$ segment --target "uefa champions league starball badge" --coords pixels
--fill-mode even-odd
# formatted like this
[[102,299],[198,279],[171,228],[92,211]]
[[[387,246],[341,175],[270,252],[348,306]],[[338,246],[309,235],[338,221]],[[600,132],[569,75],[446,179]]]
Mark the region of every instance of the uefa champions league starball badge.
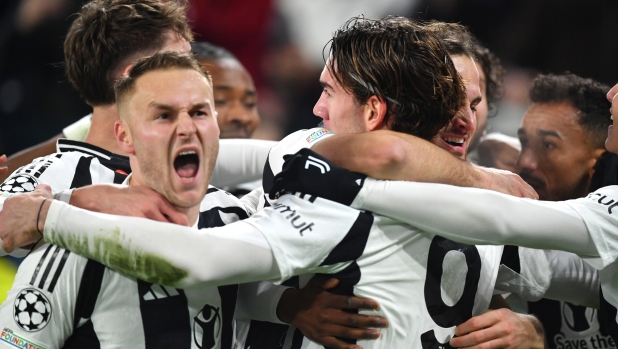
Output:
[[50,322],[52,309],[50,302],[42,292],[33,288],[29,288],[21,291],[16,298],[14,306],[14,320],[19,327],[25,331],[30,332],[35,332],[44,328]]

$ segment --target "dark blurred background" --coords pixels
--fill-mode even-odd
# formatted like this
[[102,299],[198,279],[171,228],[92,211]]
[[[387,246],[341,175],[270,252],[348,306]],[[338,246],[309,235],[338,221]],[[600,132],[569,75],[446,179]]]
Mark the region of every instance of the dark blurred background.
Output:
[[[237,55],[253,76],[259,91],[259,107],[264,122],[253,137],[276,140],[297,129],[315,126],[319,120],[311,112],[320,92],[318,78],[323,66],[322,51],[332,32],[353,15],[364,14],[370,18],[393,14],[427,20],[435,19],[466,24],[480,40],[500,57],[507,69],[505,97],[493,127],[507,133],[518,125],[526,100],[526,92],[531,78],[538,72],[572,72],[585,77],[591,77],[611,85],[618,83],[618,33],[616,21],[618,0],[384,0],[379,2],[368,0],[194,0],[189,2],[191,19],[198,41],[208,41],[227,48]],[[59,134],[63,128],[91,111],[82,101],[66,80],[62,65],[62,42],[73,15],[86,0],[3,0],[0,5],[0,153],[10,154]]]

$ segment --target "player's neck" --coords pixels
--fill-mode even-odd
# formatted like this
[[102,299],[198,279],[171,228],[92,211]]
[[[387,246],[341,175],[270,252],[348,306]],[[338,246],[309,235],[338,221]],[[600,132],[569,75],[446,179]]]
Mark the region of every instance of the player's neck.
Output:
[[[172,204],[177,210],[186,215],[189,222],[190,226],[192,226],[196,224],[199,217],[199,212],[200,204],[187,208],[188,207],[179,207]],[[138,166],[131,166],[134,170],[130,176],[128,184],[131,186],[136,186],[145,185],[142,181],[139,171],[134,169]]]
[[92,123],[89,131],[84,141],[85,142],[99,147],[119,155],[126,155],[117,144],[114,132],[114,124],[119,118],[116,104],[100,106],[93,107]]

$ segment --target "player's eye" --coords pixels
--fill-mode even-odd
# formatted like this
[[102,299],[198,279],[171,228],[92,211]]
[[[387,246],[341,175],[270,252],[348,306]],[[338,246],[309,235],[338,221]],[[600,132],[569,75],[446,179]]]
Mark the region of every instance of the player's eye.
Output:
[[157,115],[156,119],[169,119],[169,114],[165,113],[164,113]]
[[228,101],[225,99],[215,99],[214,102],[216,106],[216,107],[220,107],[224,106],[228,104]]
[[327,89],[323,89],[323,93],[328,97],[332,97],[331,96]]
[[555,145],[554,144],[550,142],[545,141],[541,143],[543,144],[542,145],[544,149],[551,149],[555,147]]

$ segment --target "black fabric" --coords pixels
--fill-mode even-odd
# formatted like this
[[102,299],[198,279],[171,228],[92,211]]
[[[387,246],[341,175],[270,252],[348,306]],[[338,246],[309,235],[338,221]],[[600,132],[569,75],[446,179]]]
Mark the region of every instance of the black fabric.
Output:
[[[190,348],[192,339],[191,328],[191,321],[186,297],[183,290],[177,290],[179,295],[170,296],[166,291],[167,297],[159,297],[147,300],[146,293],[153,294],[152,290],[153,284],[139,280],[137,280],[138,288],[138,292],[140,299],[140,309],[143,325],[146,349],[181,348]],[[153,287],[161,287],[158,284]],[[203,337],[208,337],[205,333]]]
[[64,250],[64,251],[61,258],[57,268],[52,279],[48,288],[48,292],[53,292],[62,271],[70,253],[70,251],[66,250]]
[[231,349],[232,347],[234,333],[233,332],[233,318],[235,311],[238,293],[238,285],[227,285],[218,287],[219,294],[221,298],[222,318],[222,323],[223,323],[221,335],[221,349]]
[[616,307],[612,305],[604,298],[603,293],[601,288],[600,293],[601,304],[600,307],[600,317],[603,330],[610,334],[614,341],[614,345],[618,340],[618,324],[616,321],[616,317],[618,312]]
[[312,195],[320,197],[346,205],[350,205],[359,193],[367,176],[359,173],[349,171],[334,165],[325,158],[309,149],[304,148],[293,155],[286,156],[282,171],[275,176],[273,187],[268,191],[271,199],[274,199],[283,194],[288,193],[300,193]]
[[[536,302],[529,302],[528,307],[529,313],[534,315],[540,320],[543,325],[549,349],[561,349],[574,348],[577,344],[581,349],[581,343],[585,343],[588,348],[606,349],[614,347],[610,346],[597,346],[598,343],[608,342],[610,332],[603,329],[603,323],[604,319],[601,311],[583,306],[575,305],[567,302],[563,302],[546,299],[542,299]],[[615,325],[615,317],[613,322]]]
[[[64,349],[90,348],[97,349],[101,347],[92,323],[89,319],[91,317],[101,288],[105,267],[101,264],[92,260],[88,260],[82,276],[77,298],[75,305],[74,322],[74,331],[64,344]],[[82,318],[88,320],[83,326],[77,327]]]
[[30,284],[33,285],[44,262],[51,249],[55,247],[54,245],[49,245],[46,249],[38,263],[36,268],[31,279]]
[[610,152],[605,152],[599,159],[595,166],[595,170],[591,182],[589,189],[589,193],[606,186],[618,184],[618,155]]
[[264,193],[268,194],[271,190],[274,182],[274,178],[275,176],[270,166],[270,162],[269,155],[266,160],[265,164],[262,177],[262,185],[264,192]]
[[90,166],[93,159],[92,157],[81,157],[78,162],[70,188],[79,188],[88,185],[92,185],[92,179],[90,170]]
[[519,247],[511,245],[505,245],[504,248],[501,259],[501,264],[504,265],[519,274],[521,273],[521,265],[519,255]]

